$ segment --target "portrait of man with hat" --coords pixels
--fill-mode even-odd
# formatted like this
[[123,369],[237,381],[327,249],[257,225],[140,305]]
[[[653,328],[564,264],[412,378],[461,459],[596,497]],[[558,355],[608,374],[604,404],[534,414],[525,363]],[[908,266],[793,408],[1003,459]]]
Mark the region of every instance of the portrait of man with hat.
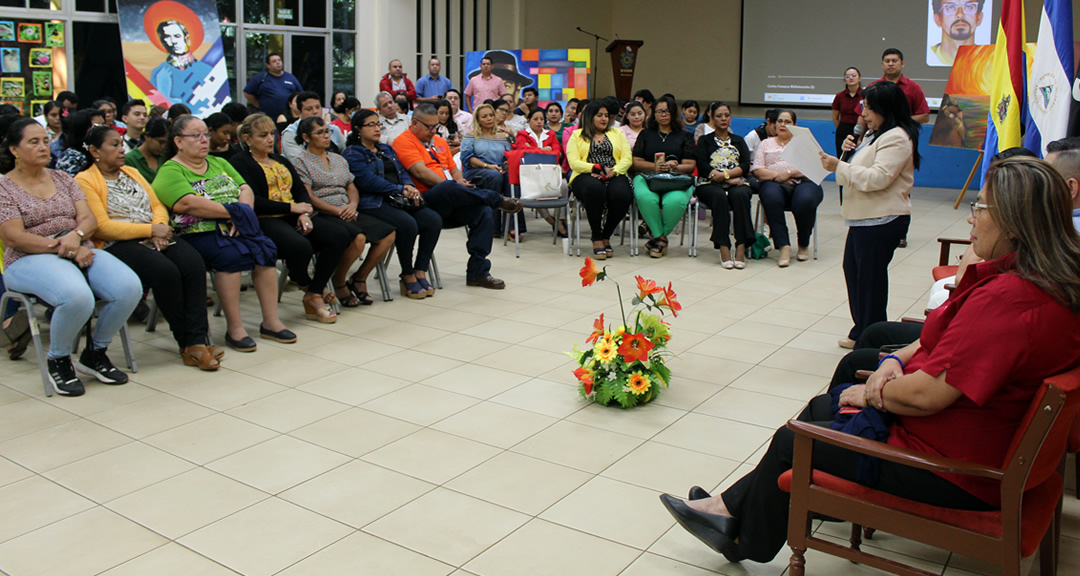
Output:
[[[517,58],[509,52],[500,50],[493,50],[485,53],[481,60],[480,68],[469,73],[468,77],[469,82],[466,88],[466,95],[471,104],[470,109],[474,108],[488,98],[496,99],[503,94],[510,94],[516,103],[520,90],[533,84],[533,79],[519,72]],[[482,94],[483,90],[477,90],[473,85],[475,80],[479,80],[481,84],[492,75],[502,81],[503,87],[502,94],[489,95]],[[480,98],[481,94],[485,98]]]

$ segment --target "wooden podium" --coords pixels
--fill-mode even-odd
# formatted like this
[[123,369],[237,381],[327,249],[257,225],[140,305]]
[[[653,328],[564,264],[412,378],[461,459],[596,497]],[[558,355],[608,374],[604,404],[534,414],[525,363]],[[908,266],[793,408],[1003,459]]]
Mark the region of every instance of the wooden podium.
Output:
[[637,59],[638,51],[644,42],[639,40],[615,40],[606,47],[606,51],[611,54],[611,59],[616,96],[621,101],[631,100],[633,80]]

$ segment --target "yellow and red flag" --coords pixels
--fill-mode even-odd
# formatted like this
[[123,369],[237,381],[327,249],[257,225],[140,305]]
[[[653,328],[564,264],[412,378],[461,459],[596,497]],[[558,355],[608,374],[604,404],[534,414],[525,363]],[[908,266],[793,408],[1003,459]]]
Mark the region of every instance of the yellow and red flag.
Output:
[[1025,97],[1024,78],[1026,73],[1024,9],[1022,0],[1003,0],[1001,15],[992,64],[989,119],[984,152],[983,175],[989,166],[991,157],[997,153],[1023,144],[1022,125],[1022,112]]

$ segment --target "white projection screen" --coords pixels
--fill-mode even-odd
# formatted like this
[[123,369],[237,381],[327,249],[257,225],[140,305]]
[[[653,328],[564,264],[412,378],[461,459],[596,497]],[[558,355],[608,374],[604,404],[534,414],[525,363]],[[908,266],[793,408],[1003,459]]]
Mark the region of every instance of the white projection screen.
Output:
[[942,7],[935,14],[932,0],[743,0],[743,12],[740,102],[746,104],[812,106],[829,106],[836,93],[844,88],[842,77],[847,66],[855,66],[861,71],[864,86],[882,77],[881,54],[887,48],[897,48],[904,53],[904,74],[920,83],[932,108],[938,107],[951,70],[948,45],[964,43],[991,44],[999,17],[1000,0],[941,0]]

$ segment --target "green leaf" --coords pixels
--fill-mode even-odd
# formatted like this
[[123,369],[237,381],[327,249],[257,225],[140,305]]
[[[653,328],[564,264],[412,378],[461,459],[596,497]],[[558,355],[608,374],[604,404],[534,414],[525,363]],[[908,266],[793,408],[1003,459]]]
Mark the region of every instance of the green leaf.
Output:
[[666,388],[670,384],[671,372],[669,368],[660,361],[654,361],[652,364],[653,373],[659,378]]
[[632,306],[636,306],[643,302],[642,301],[639,296],[635,296],[632,300],[631,302]]
[[608,383],[598,384],[594,387],[595,401],[603,405],[607,405],[612,399],[612,385]]
[[636,400],[630,392],[623,390],[624,386],[620,383],[612,385],[614,389],[613,396],[615,400],[617,400],[622,407],[627,408],[634,406],[636,404]]

